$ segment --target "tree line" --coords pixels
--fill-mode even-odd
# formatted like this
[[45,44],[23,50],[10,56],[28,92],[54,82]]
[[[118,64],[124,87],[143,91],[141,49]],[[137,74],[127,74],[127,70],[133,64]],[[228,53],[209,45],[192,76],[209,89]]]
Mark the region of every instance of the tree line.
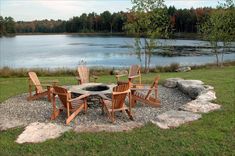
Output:
[[[124,26],[127,21],[128,17],[133,16],[134,12],[124,12],[110,13],[109,11],[105,11],[99,14],[93,12],[88,14],[84,13],[82,15],[73,17],[68,20],[36,20],[27,22],[25,21],[17,21],[16,23],[12,17],[5,17],[0,16],[0,35],[3,35],[19,33],[66,33],[64,32],[73,33],[87,33],[100,32],[104,33],[108,32],[111,33],[115,32],[122,33],[127,31],[124,28]],[[167,8],[166,7],[167,11],[168,19],[171,24],[171,31],[176,32],[183,32],[194,33],[198,31],[198,23],[202,22],[211,11],[216,10],[212,8],[201,8],[193,9],[195,8],[187,9],[177,9],[173,6],[171,6]]]

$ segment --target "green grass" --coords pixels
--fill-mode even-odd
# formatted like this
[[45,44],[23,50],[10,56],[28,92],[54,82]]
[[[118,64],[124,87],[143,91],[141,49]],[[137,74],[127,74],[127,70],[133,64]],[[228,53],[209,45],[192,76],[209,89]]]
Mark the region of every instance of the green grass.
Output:
[[[43,143],[35,144],[25,144],[19,145],[14,142],[19,134],[23,131],[23,128],[18,128],[0,132],[0,155],[234,155],[235,153],[235,97],[235,66],[231,67],[210,69],[202,69],[196,70],[186,73],[166,73],[160,74],[162,80],[171,77],[181,77],[187,79],[199,79],[210,85],[214,86],[218,98],[215,102],[222,105],[222,109],[208,114],[203,114],[203,118],[197,121],[183,125],[178,128],[167,130],[162,130],[152,124],[148,124],[141,128],[129,132],[107,133],[103,132],[97,133],[81,133],[67,132],[58,138],[49,140]],[[10,97],[27,91],[27,78],[0,78],[0,102]],[[41,80],[58,79],[63,84],[76,84],[74,77],[40,77]],[[151,73],[143,76],[143,82],[150,83],[157,74]],[[115,82],[114,76],[101,76],[99,80],[101,82]]]

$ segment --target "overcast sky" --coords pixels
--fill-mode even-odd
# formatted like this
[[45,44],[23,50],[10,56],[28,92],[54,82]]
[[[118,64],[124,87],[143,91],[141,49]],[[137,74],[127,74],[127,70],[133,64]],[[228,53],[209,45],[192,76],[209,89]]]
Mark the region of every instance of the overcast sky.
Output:
[[[127,11],[127,9],[132,7],[131,0],[0,0],[0,15],[4,17],[9,16],[13,17],[17,21],[29,21],[37,19],[39,20],[44,19],[60,19],[67,20],[74,16],[79,16],[83,13],[88,13],[93,12],[100,13],[107,10],[111,12]],[[177,8],[189,8],[194,7],[192,8],[203,7],[214,7],[218,4],[218,0],[165,0],[165,4],[168,6],[173,5]]]

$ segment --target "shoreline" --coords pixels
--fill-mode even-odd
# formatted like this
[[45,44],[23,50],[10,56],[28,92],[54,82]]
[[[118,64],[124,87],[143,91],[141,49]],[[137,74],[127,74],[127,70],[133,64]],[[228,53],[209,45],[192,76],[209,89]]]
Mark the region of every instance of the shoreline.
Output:
[[[84,33],[76,32],[70,33],[66,32],[62,33],[42,33],[37,32],[35,33],[21,33],[11,34],[4,36],[0,36],[0,38],[3,37],[13,37],[17,36],[38,35],[73,35],[90,36],[114,36],[131,37],[135,37],[135,35],[128,34],[125,32],[112,32],[114,33],[106,32],[90,32]],[[179,32],[172,34],[173,35],[169,38],[167,39],[174,39],[191,40],[202,40],[204,41],[202,37],[197,33],[192,33]],[[162,39],[164,38],[159,38]]]
[[[9,77],[28,77],[28,71],[32,71],[36,72],[39,76],[75,76],[77,72],[76,71],[76,67],[61,67],[53,68],[33,67],[24,67],[15,68],[4,66],[6,67],[0,67],[0,78]],[[193,70],[198,69],[222,68],[228,66],[235,66],[235,60],[231,60],[233,61],[226,61],[223,63],[223,67],[219,67],[214,63],[208,63],[200,65],[181,66],[177,63],[173,63],[169,65],[165,66],[155,66],[150,68],[150,73],[157,73],[176,72],[175,69],[182,67],[189,67]],[[129,67],[89,67],[91,73],[98,76],[103,75],[114,75],[114,70],[129,70]]]
[[[130,37],[134,38],[136,36],[132,34],[128,34],[124,32],[112,32],[114,33],[106,32],[91,32],[83,33],[77,32],[71,33],[65,32],[63,33],[20,33],[4,35],[0,36],[0,38],[5,37],[25,36],[30,36],[30,35],[34,36],[41,35],[72,35],[89,36],[115,36],[126,37]],[[155,38],[158,39],[171,39],[190,40],[197,40],[206,41],[208,40],[204,40],[200,34],[196,33],[195,33],[178,32],[173,34],[172,35],[172,36],[168,38]],[[235,41],[231,41],[234,42],[235,42]]]
[[14,34],[17,36],[26,35],[109,35],[107,36],[115,35],[126,36],[126,33],[115,33],[117,32],[113,33],[98,32],[91,33],[93,32],[87,33],[71,33],[66,32],[62,33],[18,33]]

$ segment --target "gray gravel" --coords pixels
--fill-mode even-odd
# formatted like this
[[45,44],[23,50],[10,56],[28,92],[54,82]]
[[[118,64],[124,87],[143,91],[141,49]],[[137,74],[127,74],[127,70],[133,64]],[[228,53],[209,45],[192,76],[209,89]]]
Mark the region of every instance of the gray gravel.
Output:
[[[23,123],[27,124],[38,121],[39,122],[50,122],[50,117],[52,110],[52,105],[48,102],[46,98],[44,98],[32,101],[27,101],[26,99],[29,94],[25,93],[11,98],[0,104],[0,125],[5,124],[2,122],[11,121],[20,121]],[[145,123],[155,119],[158,114],[174,109],[175,110],[179,109],[182,105],[192,100],[188,96],[181,92],[176,88],[174,89],[170,88],[166,88],[162,86],[159,86],[159,97],[161,101],[161,105],[159,108],[155,108],[144,105],[137,103],[137,106],[131,110],[133,114],[135,122]],[[106,114],[102,115],[100,107],[89,107],[87,114],[81,113],[70,123],[70,126],[83,124],[88,125],[109,124],[111,123]],[[130,121],[126,114],[117,112],[116,117],[116,124],[122,124],[126,122]],[[65,124],[65,120],[66,114],[64,111],[56,120],[51,122],[57,122],[56,123],[60,124]]]

